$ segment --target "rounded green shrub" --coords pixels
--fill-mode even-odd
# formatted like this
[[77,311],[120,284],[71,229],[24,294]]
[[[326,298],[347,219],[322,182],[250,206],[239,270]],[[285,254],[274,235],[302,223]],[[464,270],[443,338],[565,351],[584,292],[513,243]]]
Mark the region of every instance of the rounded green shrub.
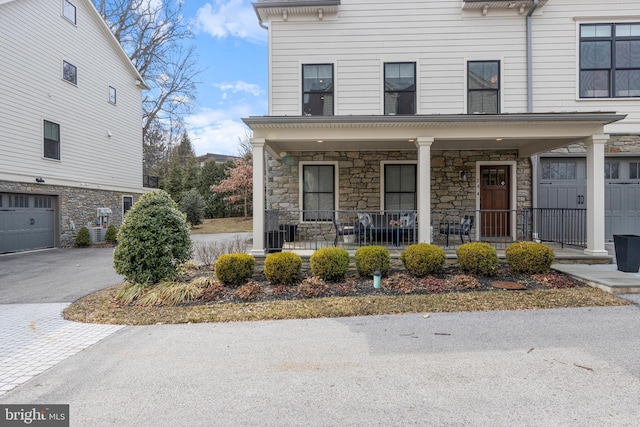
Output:
[[264,272],[266,277],[269,282],[275,285],[287,285],[295,283],[299,280],[301,273],[302,260],[300,256],[291,252],[270,253],[265,259],[264,266]]
[[498,259],[496,250],[490,244],[481,242],[472,242],[461,245],[456,251],[460,268],[464,271],[472,274],[476,274],[484,276],[491,276],[498,270]]
[[142,195],[128,212],[117,235],[118,245],[114,252],[114,266],[117,273],[125,276],[128,281],[145,284],[156,284],[163,280],[176,278],[178,266],[192,257],[192,246],[189,231],[184,214],[178,210],[177,205],[165,191],[157,190]]
[[311,271],[313,276],[318,277],[324,280],[333,281],[338,281],[343,279],[349,270],[349,264],[350,258],[348,253],[345,249],[339,248],[323,248],[316,251],[311,255],[310,260]]
[[388,250],[381,246],[364,246],[357,249],[355,253],[355,261],[356,269],[359,275],[364,278],[372,278],[374,271],[379,271],[382,276],[386,276],[390,269],[390,256]]
[[105,236],[104,238],[106,242],[115,244],[117,241],[117,228],[113,225],[109,225],[106,231]]
[[407,247],[401,254],[400,258],[404,266],[411,275],[417,277],[423,277],[440,272],[444,266],[446,261],[446,255],[443,249],[435,245],[424,243],[418,243]]
[[243,254],[238,253],[234,254],[224,254],[219,257],[215,264],[215,275],[224,285],[233,287],[242,285],[252,277],[255,265],[255,261],[254,257],[248,254]]
[[555,257],[553,250],[547,246],[541,243],[531,242],[516,242],[509,246],[505,252],[506,260],[515,273],[540,274],[548,272]]
[[78,232],[76,236],[75,241],[76,246],[81,247],[85,247],[90,246],[91,242],[90,235],[89,231],[87,227],[82,227]]

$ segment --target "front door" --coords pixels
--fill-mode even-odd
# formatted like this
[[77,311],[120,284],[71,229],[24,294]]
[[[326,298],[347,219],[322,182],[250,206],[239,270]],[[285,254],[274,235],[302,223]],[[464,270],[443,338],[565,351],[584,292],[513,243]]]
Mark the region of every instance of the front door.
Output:
[[510,232],[510,165],[489,165],[480,167],[480,203],[481,215],[480,228],[481,238],[502,237],[509,236]]

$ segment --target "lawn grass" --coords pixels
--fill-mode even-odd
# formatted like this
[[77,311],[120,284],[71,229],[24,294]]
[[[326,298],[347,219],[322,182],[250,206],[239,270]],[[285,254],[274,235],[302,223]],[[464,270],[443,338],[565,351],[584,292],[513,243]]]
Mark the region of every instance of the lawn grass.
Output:
[[168,307],[141,307],[118,304],[114,297],[118,285],[90,295],[76,302],[65,310],[63,318],[74,321],[109,324],[138,325],[251,321],[380,315],[413,313],[467,312],[514,310],[528,310],[604,306],[623,306],[631,303],[596,288],[584,287],[545,290],[470,292],[422,295],[333,297],[250,303],[233,303]]
[[204,219],[202,224],[191,228],[191,234],[204,234],[227,233],[251,232],[253,228],[253,220],[250,216],[247,220],[243,217],[235,217],[231,218],[226,218]]

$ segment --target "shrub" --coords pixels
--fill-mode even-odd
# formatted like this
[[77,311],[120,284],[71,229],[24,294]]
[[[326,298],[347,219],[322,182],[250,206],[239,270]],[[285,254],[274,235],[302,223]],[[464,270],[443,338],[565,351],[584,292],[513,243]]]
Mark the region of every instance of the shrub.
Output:
[[404,266],[410,274],[416,277],[423,277],[440,272],[444,266],[446,261],[446,255],[443,249],[434,245],[423,243],[408,246],[401,254],[400,258]]
[[287,285],[295,283],[299,280],[301,272],[302,261],[300,256],[291,252],[282,252],[270,254],[266,257],[264,264],[264,272],[268,281],[274,285]]
[[123,224],[117,234],[118,245],[114,252],[114,266],[118,274],[124,275],[127,280],[144,284],[154,284],[166,279],[176,278],[178,266],[183,262],[190,259],[192,250],[190,237],[184,214],[179,211],[176,204],[167,193],[161,190],[157,190],[145,194],[139,198],[125,217]]
[[76,246],[81,247],[86,247],[91,245],[89,244],[91,244],[89,231],[87,227],[82,227],[78,232],[76,236],[75,241]]
[[335,281],[343,280],[349,269],[349,264],[350,258],[348,253],[345,249],[339,248],[323,248],[314,252],[309,259],[311,268],[312,275],[320,278],[324,280]]
[[205,201],[201,194],[195,189],[190,190],[182,193],[180,201],[180,210],[186,214],[187,221],[193,226],[201,224],[204,216],[205,205]]
[[195,244],[195,252],[197,257],[202,264],[209,266],[213,266],[218,257],[223,254],[238,253],[246,253],[249,248],[249,241],[237,235],[231,240],[226,242],[199,242]]
[[365,246],[357,249],[355,253],[355,261],[356,269],[359,275],[364,278],[372,278],[374,271],[379,271],[382,276],[386,276],[390,269],[390,256],[388,251],[386,248],[379,246]]
[[327,293],[329,289],[329,287],[321,278],[317,277],[305,278],[298,286],[297,289],[297,294],[302,297],[309,298],[321,296]]
[[237,298],[247,301],[255,299],[263,292],[262,287],[257,283],[252,281],[243,285],[236,290],[234,294]]
[[117,228],[113,225],[109,225],[106,231],[105,236],[104,238],[106,242],[115,244],[116,242],[117,244]]
[[255,260],[253,256],[246,254],[222,254],[215,263],[215,275],[224,285],[235,287],[243,284],[252,277],[255,264]]
[[472,242],[461,245],[456,251],[460,268],[464,271],[473,274],[488,276],[494,275],[498,268],[498,259],[496,250],[492,246],[487,243],[479,242]]
[[506,260],[515,273],[540,274],[548,272],[555,257],[553,250],[547,246],[541,243],[531,242],[518,242],[509,246],[505,252]]

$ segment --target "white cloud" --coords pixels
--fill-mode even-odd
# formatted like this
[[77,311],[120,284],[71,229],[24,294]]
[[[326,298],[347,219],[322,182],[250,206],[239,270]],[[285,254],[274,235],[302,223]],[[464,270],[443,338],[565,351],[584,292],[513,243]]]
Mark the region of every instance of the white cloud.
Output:
[[[242,92],[244,93],[248,93],[254,96],[259,96],[265,93],[259,85],[249,83],[242,81],[237,81],[233,83],[214,83],[213,86],[219,89],[224,92],[232,91],[234,93]],[[226,93],[222,96],[226,98]]]
[[257,102],[237,104],[225,109],[202,108],[194,114],[186,118],[186,123],[196,155],[200,155],[208,153],[238,155],[238,138],[251,131],[241,122],[240,117],[265,114],[267,109],[266,100],[262,100]]
[[196,15],[196,29],[217,38],[235,37],[247,40],[254,43],[265,43],[267,39],[267,31],[259,26],[258,19],[249,0],[214,0],[214,3],[207,3],[199,9]]

